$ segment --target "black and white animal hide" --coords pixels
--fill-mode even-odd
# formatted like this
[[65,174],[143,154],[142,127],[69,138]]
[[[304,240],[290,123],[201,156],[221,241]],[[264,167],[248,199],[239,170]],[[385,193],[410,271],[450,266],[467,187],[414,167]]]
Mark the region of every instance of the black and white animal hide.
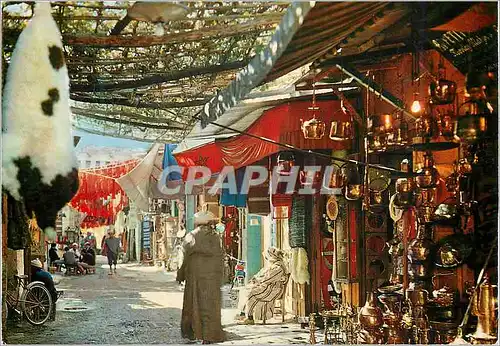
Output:
[[50,2],[40,2],[36,4],[35,15],[18,38],[7,73],[3,96],[3,110],[4,128],[2,148],[3,155],[2,162],[2,184],[4,189],[18,201],[23,202],[30,217],[35,216],[38,224],[50,238],[55,236],[54,228],[57,213],[74,196],[78,188],[78,174],[76,157],[74,153],[69,98],[69,78],[65,62],[60,32],[51,14]]

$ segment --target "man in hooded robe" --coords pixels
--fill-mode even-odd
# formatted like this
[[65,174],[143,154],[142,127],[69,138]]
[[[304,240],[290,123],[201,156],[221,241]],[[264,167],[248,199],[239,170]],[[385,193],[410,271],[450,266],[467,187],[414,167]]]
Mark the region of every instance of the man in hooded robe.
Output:
[[241,312],[241,317],[247,317],[241,322],[245,324],[254,324],[254,318],[258,320],[270,319],[273,315],[273,311],[276,299],[280,299],[284,292],[288,281],[289,275],[283,252],[276,248],[272,247],[264,254],[266,261],[266,265],[250,280],[249,284],[245,289],[240,291],[239,307]]
[[177,273],[177,282],[185,281],[181,328],[182,336],[191,340],[202,340],[204,344],[224,341],[224,334],[221,324],[221,286],[223,278],[223,262],[224,254],[221,244],[221,240],[215,229],[217,218],[210,212],[203,211],[194,214],[196,229],[186,235],[183,244],[183,262]]

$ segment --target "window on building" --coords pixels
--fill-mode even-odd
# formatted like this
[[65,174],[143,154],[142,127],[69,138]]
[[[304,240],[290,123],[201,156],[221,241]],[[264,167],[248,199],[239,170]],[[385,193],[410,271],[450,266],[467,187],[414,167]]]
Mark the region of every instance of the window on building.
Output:
[[106,161],[105,164],[105,165],[109,165],[110,163],[110,161]]
[[101,165],[101,161],[96,161],[96,167],[102,166]]
[[90,168],[91,166],[91,161],[89,160],[87,160],[85,166],[86,168]]

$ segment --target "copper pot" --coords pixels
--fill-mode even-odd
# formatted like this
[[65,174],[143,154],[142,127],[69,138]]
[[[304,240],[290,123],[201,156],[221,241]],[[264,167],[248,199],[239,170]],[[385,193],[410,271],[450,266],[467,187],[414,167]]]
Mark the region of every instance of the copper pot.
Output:
[[413,193],[415,189],[416,184],[413,178],[400,178],[396,180],[395,187],[397,192],[402,194],[405,193]]
[[305,139],[322,139],[325,133],[325,124],[324,122],[313,117],[313,118],[307,121],[303,121],[301,118],[301,124],[302,122],[301,128]]
[[351,139],[353,134],[352,127],[352,123],[349,121],[332,121],[330,131],[329,138],[335,141],[342,141],[346,140]]
[[469,142],[477,140],[481,136],[485,134],[487,130],[487,119],[485,115],[467,115],[459,118],[458,121],[458,136],[463,140]]
[[424,289],[420,288],[416,288],[412,289],[407,289],[406,292],[406,298],[410,300],[413,306],[424,306],[427,304],[428,298],[428,291]]
[[419,188],[432,188],[437,186],[439,181],[439,174],[437,170],[434,165],[434,161],[431,153],[427,151],[424,155],[424,165],[421,169],[417,171],[416,183]]
[[372,292],[367,293],[366,303],[361,309],[358,314],[358,318],[359,322],[364,329],[368,330],[372,330],[377,329],[382,327],[383,323],[383,315],[381,309],[377,305],[377,301],[374,293]]
[[455,82],[443,79],[439,79],[439,80],[431,82],[429,86],[429,92],[432,104],[441,105],[451,104],[454,102],[456,93],[457,87]]

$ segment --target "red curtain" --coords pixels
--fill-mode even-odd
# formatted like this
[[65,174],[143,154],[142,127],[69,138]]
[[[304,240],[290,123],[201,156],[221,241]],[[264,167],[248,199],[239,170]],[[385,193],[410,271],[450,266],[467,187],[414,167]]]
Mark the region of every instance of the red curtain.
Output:
[[[81,226],[85,228],[97,227],[114,223],[116,215],[128,202],[128,199],[121,187],[117,184],[115,179],[127,173],[131,170],[138,164],[139,160],[129,160],[117,165],[113,165],[91,169],[80,170],[79,175],[79,180],[80,186],[77,193],[70,202],[71,206],[79,211],[88,214],[83,221]],[[115,198],[118,198],[118,203],[114,203]]]
[[[333,141],[328,138],[331,120],[349,120],[348,116],[340,112],[340,101],[318,101],[317,104],[320,109],[316,112],[316,117],[326,122],[327,132],[321,140],[305,140],[301,131],[301,119],[308,120],[312,117],[312,113],[308,109],[311,105],[311,101],[299,101],[281,105],[265,111],[259,119],[248,128],[248,133],[292,145],[304,149],[328,149],[339,150],[346,149],[347,143]],[[192,166],[207,166],[213,174],[220,172],[225,165],[232,166],[236,169],[242,167],[247,166],[283,149],[277,145],[252,137],[243,134],[235,137],[202,146],[174,155],[179,165],[185,168]],[[182,178],[186,181],[186,169]]]

